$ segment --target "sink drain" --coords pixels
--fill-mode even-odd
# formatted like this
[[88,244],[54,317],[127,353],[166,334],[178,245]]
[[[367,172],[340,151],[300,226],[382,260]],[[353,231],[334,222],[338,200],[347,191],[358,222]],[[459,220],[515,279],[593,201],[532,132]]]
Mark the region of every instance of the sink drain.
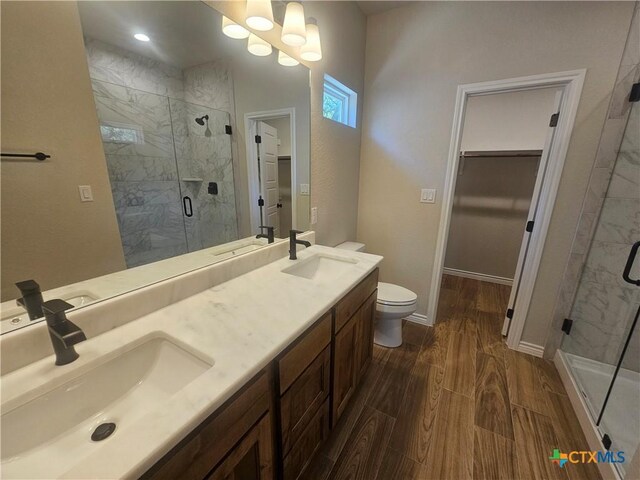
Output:
[[103,423],[98,426],[94,431],[91,436],[91,440],[96,442],[101,441],[107,438],[115,431],[116,427],[116,423]]

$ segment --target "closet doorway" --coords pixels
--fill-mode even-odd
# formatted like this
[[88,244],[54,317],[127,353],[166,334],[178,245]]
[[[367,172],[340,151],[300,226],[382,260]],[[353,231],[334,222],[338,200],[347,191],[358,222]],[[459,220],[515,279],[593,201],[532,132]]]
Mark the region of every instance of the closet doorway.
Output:
[[[430,302],[430,318],[436,318],[437,304],[442,287],[445,293],[462,278],[466,289],[485,293],[476,297],[478,302],[491,301],[491,310],[498,312],[492,319],[492,329],[501,330],[503,336],[508,336],[509,347],[527,351],[526,345],[520,345],[520,339],[534,284],[581,89],[584,71],[469,85],[459,87],[445,191],[443,195],[443,220],[440,227]],[[443,305],[441,310],[451,314],[451,305]]]

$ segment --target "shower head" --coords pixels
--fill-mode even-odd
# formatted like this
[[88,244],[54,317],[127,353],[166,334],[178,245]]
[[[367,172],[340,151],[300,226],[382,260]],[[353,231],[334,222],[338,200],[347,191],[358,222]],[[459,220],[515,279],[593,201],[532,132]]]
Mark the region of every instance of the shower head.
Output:
[[197,118],[195,118],[196,123],[197,123],[202,126],[206,125],[205,124],[205,120],[208,123],[209,116],[208,115],[204,115],[204,116]]

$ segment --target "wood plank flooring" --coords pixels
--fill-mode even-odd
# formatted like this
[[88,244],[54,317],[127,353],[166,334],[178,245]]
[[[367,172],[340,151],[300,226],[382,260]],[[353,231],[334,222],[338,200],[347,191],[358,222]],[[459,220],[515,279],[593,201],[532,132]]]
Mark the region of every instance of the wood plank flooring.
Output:
[[386,480],[437,480],[488,479],[525,480],[529,479],[596,480],[601,478],[595,464],[568,465],[562,470],[547,459],[555,447],[564,451],[589,449],[555,367],[550,362],[507,349],[500,333],[504,313],[509,295],[509,287],[495,284],[445,275],[443,279],[437,322],[433,328],[407,323],[403,330],[404,344],[395,350],[374,346],[374,358],[362,383],[329,440],[314,460],[305,477],[310,480],[343,479]]

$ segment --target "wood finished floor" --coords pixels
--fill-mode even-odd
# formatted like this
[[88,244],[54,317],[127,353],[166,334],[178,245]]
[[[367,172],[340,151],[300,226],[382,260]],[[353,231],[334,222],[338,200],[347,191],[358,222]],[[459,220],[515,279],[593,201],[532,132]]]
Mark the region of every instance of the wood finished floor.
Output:
[[562,470],[547,459],[555,447],[563,451],[588,450],[587,442],[553,363],[506,349],[500,333],[503,316],[509,296],[509,287],[452,276],[444,276],[436,327],[426,327],[407,322],[403,328],[404,344],[395,350],[374,346],[374,358],[361,385],[339,423],[305,475],[307,479],[393,480],[532,479],[588,480],[601,478],[596,465],[568,465]]

